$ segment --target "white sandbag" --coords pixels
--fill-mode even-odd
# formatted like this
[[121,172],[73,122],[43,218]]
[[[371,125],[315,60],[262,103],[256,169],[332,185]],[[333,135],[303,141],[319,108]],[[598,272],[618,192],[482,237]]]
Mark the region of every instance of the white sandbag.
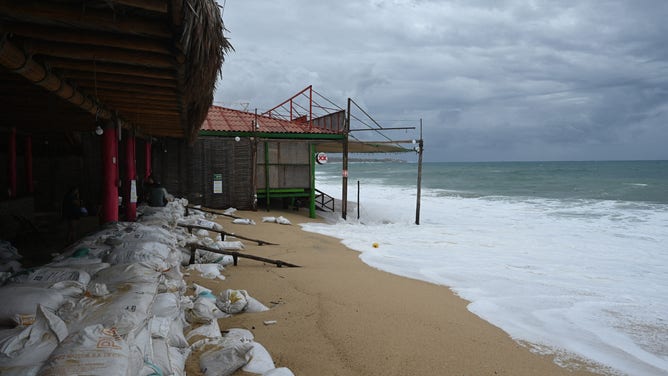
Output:
[[115,327],[120,334],[124,335],[146,324],[152,303],[157,291],[157,285],[142,285],[135,284],[127,286],[127,290],[119,289],[104,297],[85,297],[79,300],[74,304],[65,304],[58,310],[58,314],[67,322],[71,331],[76,331],[84,327],[98,323],[108,327]]
[[223,229],[222,225],[218,223],[211,221],[203,219],[197,219],[195,224],[199,226],[208,228],[213,230],[222,231]]
[[0,375],[5,376],[37,376],[38,373],[43,363],[37,363],[26,366],[4,367],[0,367]]
[[200,370],[207,376],[226,376],[231,375],[237,370],[246,364],[249,351],[252,349],[252,345],[248,343],[239,343],[230,347],[216,346],[209,350],[203,352],[200,356]]
[[158,367],[160,371],[159,375],[173,375],[172,367],[170,359],[170,353],[168,347],[167,341],[161,338],[152,338],[151,342],[152,350],[152,354],[146,354],[148,359],[150,363]]
[[263,312],[268,310],[270,309],[256,299],[250,296],[245,297],[247,298],[248,304],[245,311],[249,313]]
[[59,268],[44,267],[35,270],[27,274],[12,278],[12,283],[49,286],[56,282],[67,281],[76,281],[82,283],[85,287],[90,281],[90,275],[85,271],[76,269],[63,267]]
[[181,312],[180,301],[177,295],[173,293],[160,293],[157,294],[153,303],[152,309],[152,313],[156,316],[169,318],[171,320],[176,318],[180,316]]
[[276,221],[276,217],[272,216],[268,216],[266,217],[262,217],[262,222],[275,223]]
[[255,223],[252,219],[242,218],[237,218],[232,221],[232,223],[237,224],[251,225],[255,225]]
[[174,245],[177,239],[175,235],[170,231],[159,226],[150,226],[136,222],[133,226],[133,231],[122,238],[125,243],[154,242],[162,243],[168,245]]
[[129,348],[124,339],[112,328],[106,328],[101,325],[88,326],[82,330],[67,337],[54,351],[42,367],[39,373],[40,376],[61,375],[80,375],[84,374],[102,376],[125,376],[136,373],[138,371],[129,369]]
[[223,214],[228,215],[232,215],[238,210],[235,208],[231,207],[227,209],[223,212]]
[[200,295],[202,293],[211,293],[212,291],[212,290],[205,287],[199,285],[195,283],[192,284],[192,289],[193,289],[196,296]]
[[111,294],[110,293],[107,287],[104,283],[90,283],[86,291],[88,294],[94,297],[103,297],[109,294]]
[[197,237],[202,238],[208,238],[210,235],[208,231],[204,229],[199,229],[194,232],[194,233]]
[[14,274],[11,272],[4,272],[0,271],[0,286],[1,286]]
[[160,317],[154,316],[149,319],[149,323],[148,325],[150,333],[152,338],[159,338],[168,339],[170,334],[171,319],[164,317]]
[[19,286],[7,286],[0,288],[0,303],[0,326],[13,326],[15,323],[15,317],[23,315],[35,315],[39,304],[53,311],[59,308],[65,301],[65,296],[57,289],[53,289],[35,286]]
[[248,302],[246,298],[248,294],[245,290],[237,290],[227,289],[221,293],[216,301],[216,305],[221,311],[232,314],[235,314],[243,311],[247,308]]
[[248,363],[243,367],[243,371],[258,374],[262,374],[266,372],[275,368],[275,366],[272,358],[268,351],[261,344],[256,342],[252,342],[252,348],[249,353],[250,357]]
[[280,216],[276,218],[276,223],[284,225],[291,225],[291,222],[286,218],[282,216]]
[[130,264],[122,264],[114,265],[97,273],[91,282],[94,283],[104,283],[110,290],[114,290],[120,285],[143,283],[157,284],[161,278],[162,273],[155,270],[151,265],[142,263],[132,263]]
[[0,263],[0,272],[8,272],[15,273],[21,271],[22,269],[21,263],[16,260],[11,260],[4,262]]
[[245,248],[242,242],[240,241],[218,241],[214,244],[213,248],[216,248],[220,250],[241,250]]
[[199,272],[204,278],[213,279],[217,278],[217,277],[221,276],[221,271],[225,269],[222,265],[215,263],[213,264],[193,264],[188,266],[187,270]]
[[154,265],[161,261],[170,265],[178,265],[180,262],[180,257],[174,247],[158,242],[144,242],[142,243],[124,243],[116,246],[104,257],[104,261],[113,264],[121,264],[141,262],[146,262]]
[[17,260],[22,258],[17,249],[8,241],[4,240],[0,240],[0,261],[4,262],[11,260]]
[[254,341],[254,335],[249,330],[240,328],[230,328],[224,332],[223,337],[226,343],[239,342],[245,343]]
[[262,376],[295,376],[293,372],[288,368],[284,367],[279,367],[281,368],[275,368],[264,373]]
[[215,320],[216,314],[219,310],[214,301],[206,298],[198,298],[194,303],[192,309],[186,309],[186,320],[192,324],[202,323],[207,324]]
[[234,290],[228,289],[221,293],[216,301],[216,305],[221,311],[232,314],[238,313],[243,311],[248,312],[261,312],[269,310],[269,309],[256,299],[250,296],[249,295],[246,290]]
[[173,319],[170,323],[170,332],[168,338],[168,342],[170,347],[183,348],[188,348],[189,346],[188,342],[184,334],[184,318],[180,317],[179,318]]
[[175,376],[186,376],[185,368],[185,364],[192,350],[188,347],[180,348],[169,346],[170,362],[172,371]]
[[0,331],[0,374],[5,374],[5,368],[30,366],[44,362],[54,350],[60,342],[66,338],[68,333],[65,323],[56,315],[40,305],[37,310],[36,318],[34,324],[24,328],[17,328],[8,330]]
[[217,320],[212,320],[211,323],[202,325],[193,329],[188,331],[185,336],[188,341],[192,340],[195,336],[202,336],[208,338],[215,339],[219,339],[222,337],[219,326]]
[[69,258],[69,257],[59,261],[51,263],[45,266],[55,268],[73,269],[85,271],[87,273],[92,277],[99,271],[109,267],[111,264],[103,262],[100,258],[95,257],[91,258]]

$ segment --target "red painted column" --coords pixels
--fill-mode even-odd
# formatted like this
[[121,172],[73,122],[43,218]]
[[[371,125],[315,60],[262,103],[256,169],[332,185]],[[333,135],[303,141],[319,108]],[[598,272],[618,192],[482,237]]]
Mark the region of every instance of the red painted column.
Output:
[[117,178],[118,174],[117,169],[118,160],[117,156],[118,152],[116,130],[115,126],[109,124],[105,127],[101,140],[102,168],[102,212],[100,218],[101,223],[113,222],[118,221],[118,191]]
[[17,165],[16,132],[16,128],[12,127],[10,134],[8,148],[8,194],[10,198],[15,198],[17,195]]
[[125,214],[126,218],[126,221],[136,221],[136,215],[137,191],[136,182],[137,178],[136,173],[136,159],[135,155],[136,139],[134,134],[131,130],[125,141],[125,153],[126,179],[124,187],[124,194],[123,199],[126,204],[125,206],[126,210]]
[[29,135],[25,137],[25,150],[24,155],[25,169],[26,177],[25,175],[27,191],[30,195],[34,193],[33,168],[32,142],[32,137]]
[[152,144],[150,140],[147,140],[145,144],[145,166],[146,164],[144,180],[145,179],[146,181],[148,178],[152,173],[151,152],[152,154]]

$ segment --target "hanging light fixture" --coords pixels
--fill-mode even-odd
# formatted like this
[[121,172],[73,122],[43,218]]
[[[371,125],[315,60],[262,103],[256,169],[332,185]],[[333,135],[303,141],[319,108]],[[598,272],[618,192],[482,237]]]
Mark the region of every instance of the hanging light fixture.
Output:
[[101,136],[104,132],[104,131],[100,125],[97,125],[95,129],[95,134],[99,136]]

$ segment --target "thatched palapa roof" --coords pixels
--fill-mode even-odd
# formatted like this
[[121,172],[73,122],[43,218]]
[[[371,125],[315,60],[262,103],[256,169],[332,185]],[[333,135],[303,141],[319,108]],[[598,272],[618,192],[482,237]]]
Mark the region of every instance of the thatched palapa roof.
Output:
[[3,114],[4,126],[14,126],[25,131],[89,131],[94,129],[96,120],[118,119],[125,128],[134,128],[140,136],[188,138],[194,140],[212,102],[215,82],[220,73],[225,51],[232,48],[223,35],[223,23],[218,4],[213,0],[22,0],[0,0],[0,110]]

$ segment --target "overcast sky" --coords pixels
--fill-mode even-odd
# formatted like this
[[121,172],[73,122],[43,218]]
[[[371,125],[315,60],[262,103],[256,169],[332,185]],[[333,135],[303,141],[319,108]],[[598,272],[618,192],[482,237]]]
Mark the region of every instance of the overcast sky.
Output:
[[[235,50],[226,55],[222,80],[218,83],[214,103],[228,107],[267,110],[311,84],[317,92],[344,107],[349,96],[386,127],[412,126],[424,119],[425,161],[575,160],[668,159],[668,0],[503,0],[415,1],[349,0],[327,1],[299,0],[220,0],[227,34]],[[395,138],[416,137],[409,132],[397,131],[388,134]]]

